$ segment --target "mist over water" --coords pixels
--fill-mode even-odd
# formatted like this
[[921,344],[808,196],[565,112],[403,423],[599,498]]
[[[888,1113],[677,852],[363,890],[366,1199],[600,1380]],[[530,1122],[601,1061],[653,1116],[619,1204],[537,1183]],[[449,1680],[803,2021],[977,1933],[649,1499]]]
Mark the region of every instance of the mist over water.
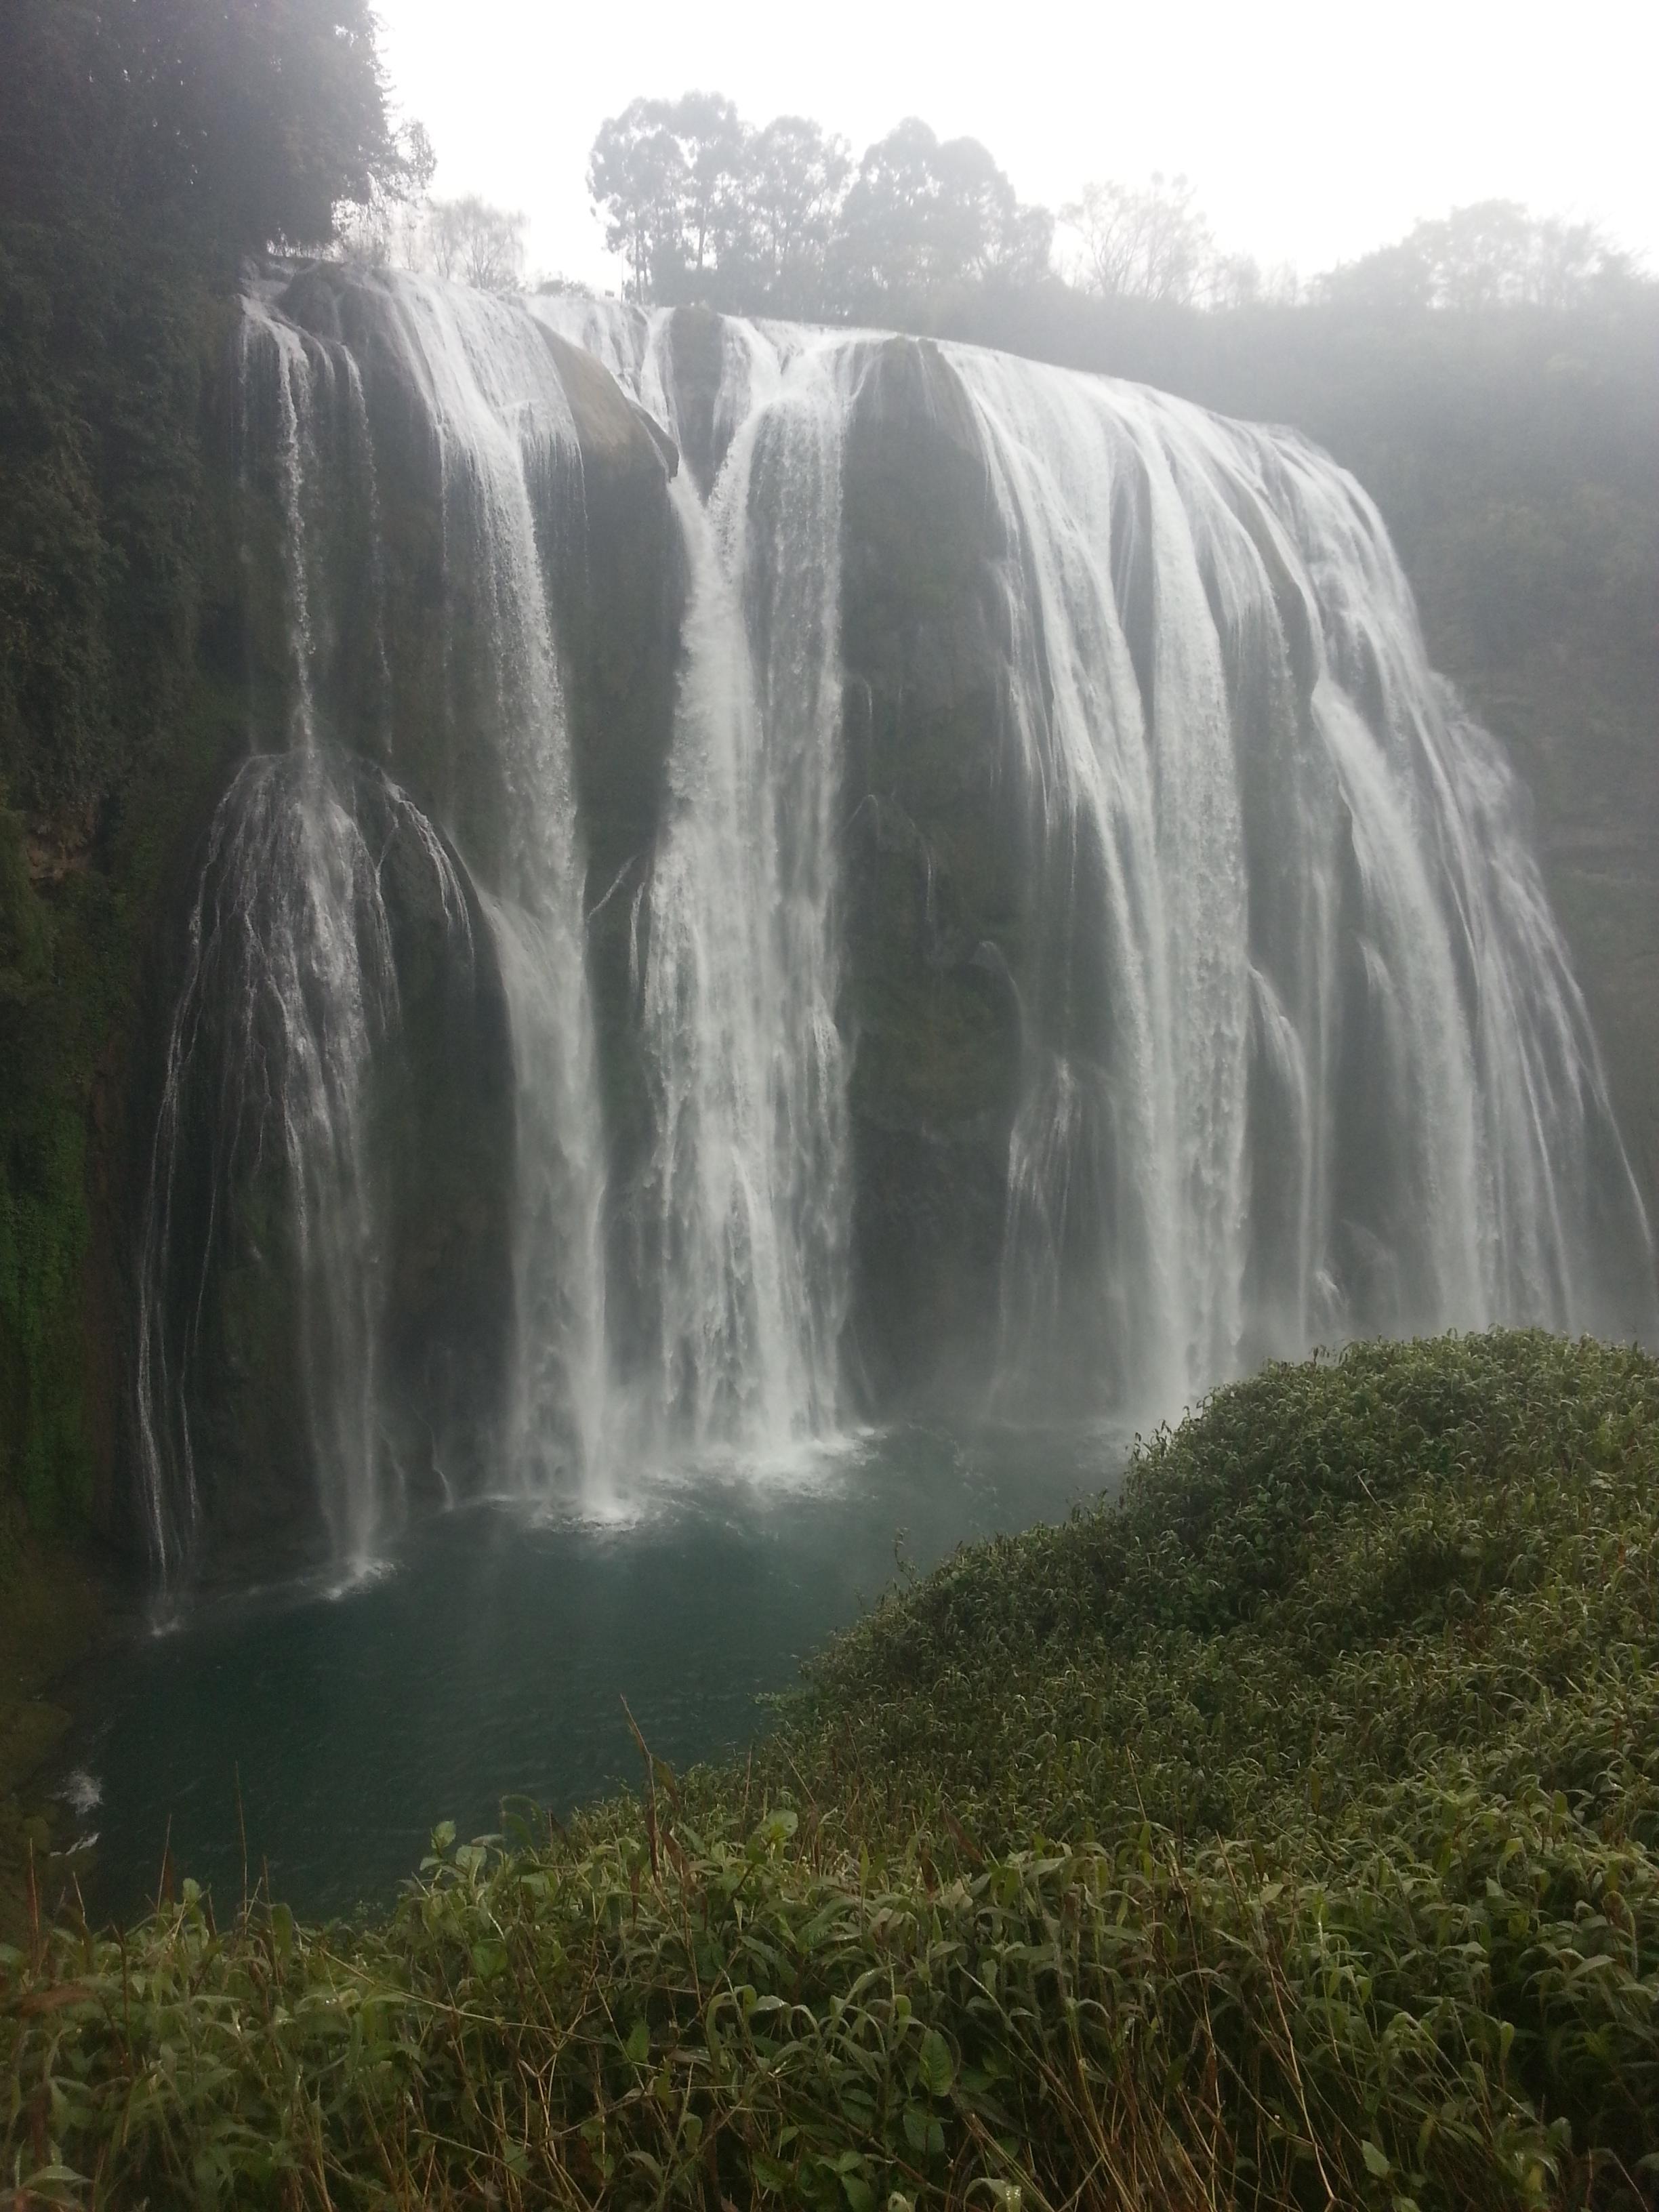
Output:
[[[238,1480],[224,1452],[204,1487],[197,1402],[228,1222],[287,1251],[289,1287],[258,1322],[285,1332],[320,1517],[337,1562],[369,1562],[400,1525],[414,1463],[386,1378],[389,1176],[369,1134],[398,1048],[409,912],[474,994],[498,994],[510,1066],[506,1262],[512,1325],[493,1412],[473,1420],[472,1458],[434,1444],[426,1485],[615,1515],[647,1465],[766,1464],[836,1432],[860,1411],[847,1362],[857,1161],[846,951],[847,704],[842,655],[844,458],[880,338],[722,321],[713,374],[690,371],[674,318],[568,296],[504,301],[400,276],[361,280],[347,325],[319,337],[266,295],[250,301],[236,359],[243,466],[273,495],[287,676],[210,832],[171,1034],[145,1231],[138,1374],[145,1504],[157,1569],[185,1571],[213,1484]],[[1618,1334],[1654,1327],[1652,1249],[1589,1030],[1502,755],[1427,665],[1409,593],[1375,511],[1350,478],[1293,435],[1229,423],[1140,388],[949,346],[934,356],[963,389],[984,483],[1002,650],[997,805],[1020,841],[1023,919],[1007,944],[981,947],[1018,999],[1019,1074],[1008,1140],[994,1358],[981,1403],[1159,1417],[1259,1359],[1353,1336],[1514,1321]],[[593,354],[675,441],[682,459],[668,494],[685,599],[659,830],[613,883],[591,880],[576,787],[561,585],[587,514],[581,445],[551,331]],[[440,547],[429,659],[448,750],[403,766],[376,599],[386,519],[377,378],[433,476]],[[596,913],[627,902],[633,1023],[649,1111],[641,1168],[624,1191],[610,1156],[588,949]],[[404,907],[384,895],[394,846]]]

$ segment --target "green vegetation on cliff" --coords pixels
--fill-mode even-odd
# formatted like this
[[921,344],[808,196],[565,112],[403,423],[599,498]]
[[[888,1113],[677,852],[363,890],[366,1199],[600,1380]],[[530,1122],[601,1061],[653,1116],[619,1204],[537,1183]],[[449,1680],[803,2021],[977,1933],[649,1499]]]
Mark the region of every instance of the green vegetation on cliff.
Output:
[[389,132],[368,14],[362,0],[282,0],[276,5],[11,0],[0,80],[0,1580],[11,1529],[82,1529],[114,1419],[114,1225],[131,1174],[121,1108],[147,951],[241,726],[240,704],[210,651],[218,548],[209,498],[210,440],[205,396],[226,333],[222,301],[243,252],[330,235],[337,204],[396,185],[405,160]]
[[313,1929],[267,1900],[210,1899],[192,1885],[119,1942],[45,1923],[0,1958],[0,2168],[27,2204],[310,2206],[1637,2206],[1652,2200],[1659,2136],[1659,1364],[1640,1352],[1502,1334],[1355,1350],[1233,1385],[1137,1452],[1122,1501],[957,1557],[888,1599],[830,1650],[746,1765],[677,1778],[650,1762],[643,1800],[602,1807],[567,1834],[458,1846],[447,1830],[387,1921]]

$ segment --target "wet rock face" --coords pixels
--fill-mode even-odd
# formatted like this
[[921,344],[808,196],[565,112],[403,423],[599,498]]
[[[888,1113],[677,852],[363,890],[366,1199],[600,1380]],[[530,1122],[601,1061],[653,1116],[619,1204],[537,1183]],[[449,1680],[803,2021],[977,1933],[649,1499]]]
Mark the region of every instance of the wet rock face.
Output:
[[854,1048],[852,1097],[855,1170],[852,1338],[862,1384],[878,1401],[926,1387],[945,1356],[973,1366],[994,1339],[1010,1124],[1018,1079],[1018,1007],[1013,985],[1024,928],[1019,805],[1003,769],[1006,615],[996,565],[1007,557],[969,398],[945,358],[928,343],[895,338],[880,346],[865,372],[848,432],[843,477],[843,647],[846,667],[846,1016]]
[[[686,586],[679,537],[670,510],[668,484],[679,460],[672,442],[591,356],[544,331],[576,423],[581,454],[580,534],[560,567],[558,617],[566,659],[577,801],[585,850],[587,956],[609,1158],[618,1187],[629,1181],[649,1141],[649,1106],[631,978],[633,912],[662,823]],[[627,1271],[617,1265],[610,1271],[619,1283]]]
[[675,421],[686,465],[702,497],[707,498],[729,445],[734,425],[723,418],[720,403],[725,375],[726,325],[721,316],[708,307],[690,306],[675,309],[670,322],[668,359]]

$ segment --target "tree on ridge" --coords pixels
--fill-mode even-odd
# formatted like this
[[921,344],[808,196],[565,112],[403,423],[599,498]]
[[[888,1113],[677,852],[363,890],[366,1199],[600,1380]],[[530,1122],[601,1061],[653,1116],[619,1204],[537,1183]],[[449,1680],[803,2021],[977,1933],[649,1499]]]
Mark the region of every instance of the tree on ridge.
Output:
[[1170,178],[1154,171],[1148,185],[1137,188],[1113,179],[1087,184],[1079,200],[1062,209],[1060,220],[1079,235],[1081,249],[1075,280],[1082,289],[1106,298],[1119,297],[1184,306],[1193,305],[1216,258],[1212,234],[1196,204],[1194,189],[1183,173]]
[[417,249],[436,276],[483,290],[510,291],[520,289],[524,271],[526,216],[496,208],[474,195],[433,202],[428,210]]
[[1534,217],[1517,202],[1494,199],[1456,208],[1443,218],[1419,221],[1403,239],[1329,271],[1317,283],[1318,295],[1334,304],[1389,310],[1433,308],[1467,312],[1515,307],[1561,309],[1578,306],[1637,278],[1632,258],[1613,247],[1595,223]]

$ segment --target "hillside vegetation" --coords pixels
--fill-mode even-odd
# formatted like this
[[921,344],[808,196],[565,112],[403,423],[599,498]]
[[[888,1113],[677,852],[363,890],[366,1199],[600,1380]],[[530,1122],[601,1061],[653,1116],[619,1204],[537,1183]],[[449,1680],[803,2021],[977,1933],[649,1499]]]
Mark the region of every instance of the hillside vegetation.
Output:
[[887,1598],[825,1654],[747,1764],[677,1778],[647,1758],[640,1799],[459,1847],[447,1828],[390,1917],[326,1929],[299,1926],[279,1902],[210,1899],[187,1881],[148,1924],[116,1939],[44,1919],[0,1960],[0,2169],[21,2205],[548,2206],[1097,2207],[1638,2205],[1654,2201],[1659,2148],[1659,1363],[1641,1352],[1503,1334],[1353,1350],[1231,1386],[1136,1450],[1125,1494],[1054,1528],[970,1549]]

